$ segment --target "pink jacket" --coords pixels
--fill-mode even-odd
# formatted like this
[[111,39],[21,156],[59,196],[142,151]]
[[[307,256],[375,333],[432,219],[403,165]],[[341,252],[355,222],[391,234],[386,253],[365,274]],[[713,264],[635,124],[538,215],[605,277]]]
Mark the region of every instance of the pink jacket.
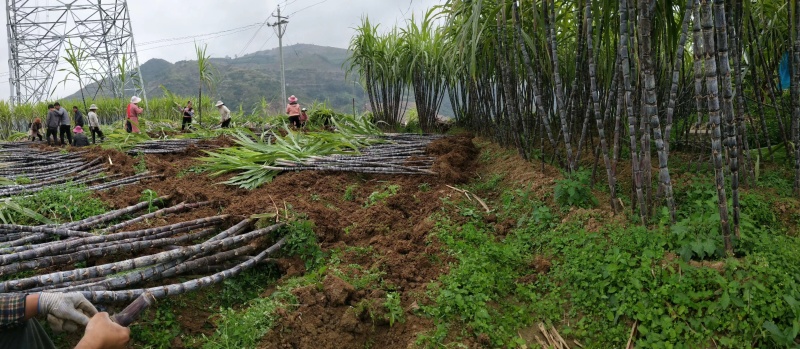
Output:
[[128,105],[127,112],[127,117],[129,118],[133,117],[137,117],[143,113],[143,109],[139,107],[135,104],[132,103]]
[[296,104],[291,104],[287,105],[286,111],[289,116],[299,116],[301,113],[301,108],[299,104],[295,103]]

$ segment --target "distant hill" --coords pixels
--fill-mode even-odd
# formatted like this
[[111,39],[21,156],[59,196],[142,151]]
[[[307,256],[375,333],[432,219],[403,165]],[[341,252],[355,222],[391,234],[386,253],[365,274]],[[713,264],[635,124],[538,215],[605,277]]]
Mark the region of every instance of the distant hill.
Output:
[[[352,113],[354,97],[357,112],[364,112],[368,99],[360,85],[353,83],[354,76],[346,77],[344,63],[349,55],[346,49],[305,44],[284,47],[287,96],[296,95],[302,104],[310,105],[313,101],[328,102],[328,106],[338,111]],[[286,105],[281,96],[280,83],[280,60],[279,49],[261,51],[235,58],[212,58],[211,63],[219,72],[221,78],[212,97],[216,100],[222,100],[232,109],[242,105],[247,112],[260,105],[262,98],[266,98],[272,109],[277,112]],[[162,85],[175,94],[182,96],[198,96],[197,62],[193,60],[173,63],[160,59],[151,59],[140,66],[149,97],[163,96]],[[452,115],[449,102],[444,101],[441,114]],[[98,87],[94,83],[85,88],[92,96]],[[69,97],[75,98],[79,97],[79,92]],[[209,93],[204,87],[204,96]]]
[[[345,67],[342,66],[348,56],[348,51],[344,49],[302,44],[284,47],[287,95],[296,95],[302,103],[309,104],[314,101],[323,102],[328,101],[330,107],[343,112],[352,112],[352,98],[356,98],[356,108],[362,112],[367,98],[360,86],[353,84],[353,78],[345,79]],[[236,58],[212,58],[211,63],[218,71],[221,78],[215,87],[216,91],[211,98],[218,100],[222,100],[233,109],[241,105],[248,111],[261,104],[261,98],[266,98],[272,108],[279,111],[286,104],[282,100],[280,86],[280,58],[278,48],[270,50],[261,51]],[[148,97],[156,97],[163,96],[162,85],[175,94],[182,96],[198,96],[197,61],[181,61],[173,63],[160,59],[152,59],[142,64],[141,69]],[[90,96],[98,89],[95,83],[84,88]],[[204,88],[204,96],[211,92]],[[78,92],[69,97],[80,97]]]

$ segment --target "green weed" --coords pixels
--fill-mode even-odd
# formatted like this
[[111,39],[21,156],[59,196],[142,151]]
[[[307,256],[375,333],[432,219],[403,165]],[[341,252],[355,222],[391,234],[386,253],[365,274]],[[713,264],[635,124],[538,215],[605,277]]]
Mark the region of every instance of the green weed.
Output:
[[558,204],[563,207],[570,207],[575,206],[584,208],[588,208],[598,205],[597,200],[591,192],[589,185],[589,181],[591,173],[587,171],[580,171],[572,174],[563,179],[556,180],[555,193],[555,199]]
[[388,292],[386,300],[384,304],[387,311],[386,317],[391,327],[397,322],[405,322],[404,311],[401,306],[400,294],[396,292]]
[[313,222],[306,220],[301,220],[289,223],[284,230],[287,231],[287,239],[286,244],[282,250],[289,255],[293,255],[298,256],[303,259],[306,265],[306,269],[310,270],[324,264],[325,256],[317,241],[317,237],[313,230],[314,226]]
[[172,340],[180,334],[180,326],[175,315],[172,310],[173,305],[169,300],[165,300],[156,307],[147,310],[146,313],[155,313],[151,316],[144,315],[142,320],[138,321],[131,326],[131,338],[145,347],[160,348],[168,348],[172,347]]
[[354,184],[347,187],[344,194],[343,200],[352,202],[355,201],[355,190],[359,187],[355,184]]
[[142,154],[138,154],[140,155],[137,155],[138,160],[136,164],[134,166],[134,170],[136,174],[138,174],[143,173],[148,171],[145,156]]
[[[104,203],[98,199],[92,197],[92,193],[82,186],[66,184],[45,189],[30,196],[14,199],[13,202],[22,208],[31,210],[57,223],[75,221],[104,213],[108,210]],[[18,224],[40,225],[40,221],[19,211],[7,210],[7,218]]]
[[400,186],[395,184],[386,186],[383,190],[372,192],[364,203],[364,207],[369,207],[381,202],[390,197],[396,195],[400,188]]

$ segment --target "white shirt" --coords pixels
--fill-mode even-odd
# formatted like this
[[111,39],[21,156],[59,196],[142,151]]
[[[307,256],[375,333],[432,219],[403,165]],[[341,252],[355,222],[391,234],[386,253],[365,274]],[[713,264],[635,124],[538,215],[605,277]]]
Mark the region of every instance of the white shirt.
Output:
[[223,105],[219,107],[219,109],[221,117],[221,122],[223,122],[230,119],[231,118],[230,114],[230,110],[224,105]]
[[97,114],[93,111],[89,111],[87,115],[88,115],[88,122],[90,127],[100,127],[100,125]]

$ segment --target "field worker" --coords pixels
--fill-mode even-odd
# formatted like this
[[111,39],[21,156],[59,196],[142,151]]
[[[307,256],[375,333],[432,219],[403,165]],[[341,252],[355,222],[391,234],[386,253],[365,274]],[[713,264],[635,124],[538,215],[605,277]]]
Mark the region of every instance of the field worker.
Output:
[[36,117],[30,127],[30,140],[33,141],[38,137],[41,142],[42,140],[42,136],[40,132],[39,132],[42,128],[43,127],[41,119],[42,118]]
[[46,133],[46,137],[48,145],[51,145],[50,141],[50,137],[52,134],[53,141],[52,145],[54,146],[58,144],[58,131],[60,123],[61,118],[56,111],[54,105],[50,104],[48,107],[48,114],[46,120],[46,126],[47,128]]
[[289,123],[293,126],[297,128],[301,127],[300,122],[301,108],[299,104],[298,105],[298,100],[296,96],[293,95],[288,98],[289,103],[287,106],[286,111],[289,117]]
[[80,111],[77,106],[73,106],[73,115],[75,122],[76,126],[84,127],[85,123],[83,115]]
[[139,116],[143,113],[143,109],[137,105],[142,100],[137,96],[132,96],[129,104],[127,108],[127,120],[130,124],[129,130],[128,132],[136,133],[140,133],[139,127]]
[[183,115],[181,129],[183,131],[187,124],[191,128],[192,119],[194,115],[194,110],[192,106],[192,102],[188,100],[186,107],[183,108]]
[[300,126],[305,127],[306,124],[308,120],[307,110],[306,108],[302,108],[301,110],[301,114],[299,117]]
[[100,123],[96,112],[98,108],[95,104],[92,104],[89,109],[88,116],[88,120],[93,144],[96,144],[96,140],[95,135],[99,135],[99,136],[103,142],[105,138],[100,128]]
[[59,135],[62,145],[72,144],[71,121],[70,116],[66,109],[62,108],[57,101],[54,105],[56,113],[60,116]]
[[228,128],[230,125],[231,117],[229,108],[226,107],[222,101],[218,101],[215,106],[217,107],[220,113],[220,127],[223,128]]
[[80,349],[117,349],[126,348],[129,340],[130,330],[112,322],[107,313],[98,313],[95,307],[80,293],[34,293],[32,294],[0,294],[0,347],[25,349],[32,348],[56,348],[41,325],[33,317],[40,315],[45,318],[54,332],[69,331],[76,331],[79,326],[86,326],[84,336],[75,348]]
[[74,135],[74,137],[72,145],[76,147],[78,147],[89,146],[90,144],[81,126],[77,126],[73,129]]

